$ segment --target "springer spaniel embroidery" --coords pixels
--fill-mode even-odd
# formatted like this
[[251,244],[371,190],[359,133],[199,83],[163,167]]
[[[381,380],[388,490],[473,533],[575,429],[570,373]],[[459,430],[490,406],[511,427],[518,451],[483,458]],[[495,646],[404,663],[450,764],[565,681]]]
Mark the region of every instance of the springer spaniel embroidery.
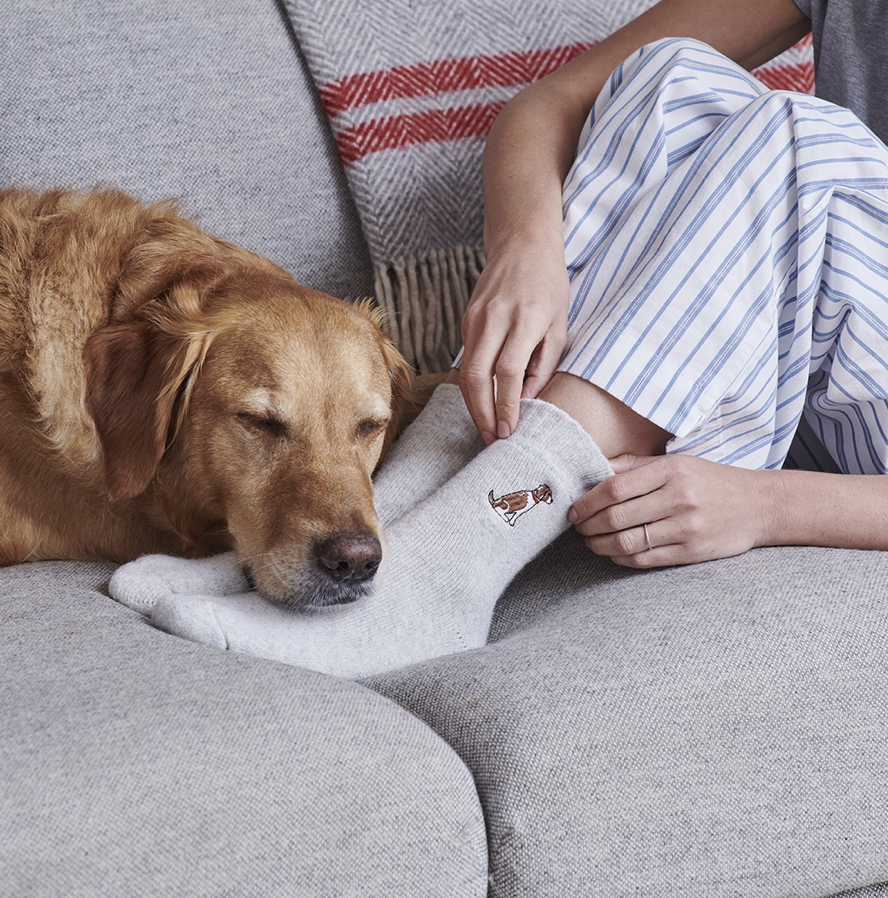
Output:
[[492,489],[488,495],[488,500],[493,510],[505,520],[510,526],[514,526],[517,519],[540,503],[551,504],[553,499],[551,488],[546,484],[542,484],[535,489],[529,490],[522,490],[506,494],[496,499]]

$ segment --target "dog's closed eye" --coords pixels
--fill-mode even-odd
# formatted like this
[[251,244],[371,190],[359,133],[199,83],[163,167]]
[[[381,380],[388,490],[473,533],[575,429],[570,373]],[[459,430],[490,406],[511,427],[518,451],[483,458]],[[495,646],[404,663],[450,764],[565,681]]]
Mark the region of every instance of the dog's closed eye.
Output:
[[289,429],[286,423],[270,415],[264,415],[248,412],[239,412],[235,417],[247,429],[278,439],[288,436]]
[[362,419],[357,426],[356,432],[359,437],[372,437],[382,432],[387,428],[390,419],[387,417],[380,417],[378,418],[370,418]]

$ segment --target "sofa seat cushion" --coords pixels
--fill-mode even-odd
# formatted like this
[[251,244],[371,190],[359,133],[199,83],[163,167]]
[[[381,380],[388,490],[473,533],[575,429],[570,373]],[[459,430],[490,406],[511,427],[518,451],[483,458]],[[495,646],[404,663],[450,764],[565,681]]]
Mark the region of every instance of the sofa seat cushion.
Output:
[[485,828],[472,777],[454,752],[426,726],[392,702],[362,686],[294,668],[198,646],[156,631],[139,616],[101,592],[112,566],[53,562],[0,569],[0,720],[0,892],[32,896],[291,895],[332,896],[367,895],[482,896],[487,892]]
[[591,555],[574,532],[567,534],[519,575],[499,604],[490,645],[470,653],[451,656],[372,680],[374,687],[408,707],[441,733],[473,771],[487,816],[493,896],[638,896],[821,895],[888,880],[888,757],[886,753],[888,642],[888,554],[808,548],[760,549],[740,557],[696,566],[644,572],[626,571]]

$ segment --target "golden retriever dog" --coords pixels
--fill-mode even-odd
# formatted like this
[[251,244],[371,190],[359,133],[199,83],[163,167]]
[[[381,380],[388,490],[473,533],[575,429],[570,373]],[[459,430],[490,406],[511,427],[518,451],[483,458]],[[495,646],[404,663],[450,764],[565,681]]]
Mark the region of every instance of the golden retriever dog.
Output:
[[208,235],[167,202],[147,206],[116,190],[68,191],[0,190],[0,565],[42,559],[104,559],[122,562],[153,551],[194,557],[232,548],[263,596],[278,603],[322,605],[350,602],[365,592],[381,560],[379,522],[374,509],[371,476],[395,430],[411,381],[408,365],[380,329],[377,312],[305,288],[269,260]]

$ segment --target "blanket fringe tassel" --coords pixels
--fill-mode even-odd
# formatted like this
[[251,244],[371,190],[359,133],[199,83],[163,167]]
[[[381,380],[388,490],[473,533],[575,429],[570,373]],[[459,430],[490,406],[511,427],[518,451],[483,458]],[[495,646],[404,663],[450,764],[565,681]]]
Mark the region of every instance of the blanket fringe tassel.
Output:
[[385,315],[385,328],[402,353],[420,374],[448,371],[461,346],[461,319],[485,262],[484,250],[461,246],[434,252],[424,257],[412,257],[376,267],[375,280],[376,300]]

